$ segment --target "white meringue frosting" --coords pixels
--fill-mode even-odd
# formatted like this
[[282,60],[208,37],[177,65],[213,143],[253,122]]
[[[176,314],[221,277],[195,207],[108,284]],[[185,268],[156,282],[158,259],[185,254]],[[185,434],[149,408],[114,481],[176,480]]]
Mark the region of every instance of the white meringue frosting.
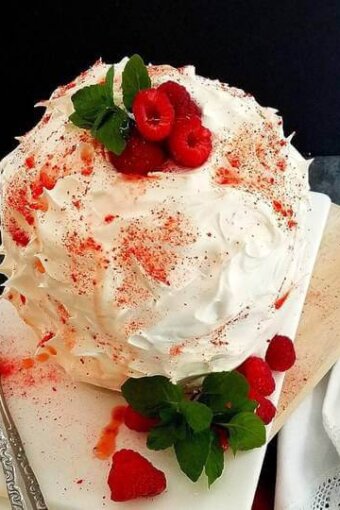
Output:
[[[4,262],[1,269],[8,277],[5,295],[16,307],[20,315],[36,331],[39,350],[53,345],[59,363],[77,379],[115,389],[129,376],[163,374],[176,381],[189,376],[234,368],[279,331],[284,299],[295,291],[300,279],[304,253],[304,231],[308,200],[308,164],[284,137],[281,119],[273,109],[261,107],[253,97],[238,89],[196,75],[193,67],[148,66],[153,86],[172,80],[184,85],[202,110],[202,123],[212,131],[213,149],[207,162],[198,169],[170,169],[139,178],[132,178],[117,172],[102,148],[88,132],[74,126],[67,118],[73,110],[71,96],[78,88],[102,81],[109,66],[98,62],[68,86],[58,88],[44,104],[47,110],[38,125],[20,139],[20,145],[1,162],[1,207]],[[33,192],[42,173],[54,182],[37,200]],[[121,98],[121,73],[127,60],[115,65],[115,97]]]

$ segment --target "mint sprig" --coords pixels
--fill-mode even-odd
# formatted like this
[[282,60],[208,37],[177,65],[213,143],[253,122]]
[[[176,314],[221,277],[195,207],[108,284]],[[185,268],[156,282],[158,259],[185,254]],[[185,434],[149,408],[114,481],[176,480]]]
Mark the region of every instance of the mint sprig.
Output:
[[134,409],[146,417],[159,417],[159,424],[153,427],[148,434],[147,447],[153,450],[161,450],[173,447],[181,470],[193,481],[197,481],[204,469],[209,486],[222,474],[224,466],[224,453],[220,445],[216,427],[224,428],[229,438],[229,443],[235,455],[238,450],[247,450],[262,446],[266,441],[265,426],[261,419],[254,414],[257,403],[249,399],[249,385],[244,376],[235,371],[210,374],[204,378],[201,390],[194,400],[188,399],[180,385],[174,384],[164,376],[143,377],[139,379],[128,379],[121,388],[123,396]]
[[133,100],[137,92],[142,89],[150,87],[151,83],[147,69],[142,59],[139,55],[133,55],[128,61],[123,72],[122,81],[123,100],[126,110],[122,109],[114,103],[114,66],[110,67],[106,75],[104,83],[87,86],[74,93],[71,98],[74,108],[74,112],[69,116],[69,120],[75,125],[80,128],[90,130],[93,137],[103,144],[108,150],[118,155],[124,151],[131,124],[131,120],[128,113],[131,109]]

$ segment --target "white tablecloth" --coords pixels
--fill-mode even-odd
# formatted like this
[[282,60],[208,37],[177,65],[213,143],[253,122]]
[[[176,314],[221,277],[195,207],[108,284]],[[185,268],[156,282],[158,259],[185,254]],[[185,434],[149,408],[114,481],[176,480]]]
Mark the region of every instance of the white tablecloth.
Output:
[[328,375],[324,378],[311,395],[307,397],[291,417],[280,433],[278,452],[278,467],[276,489],[276,499],[275,510],[340,510],[340,360]]

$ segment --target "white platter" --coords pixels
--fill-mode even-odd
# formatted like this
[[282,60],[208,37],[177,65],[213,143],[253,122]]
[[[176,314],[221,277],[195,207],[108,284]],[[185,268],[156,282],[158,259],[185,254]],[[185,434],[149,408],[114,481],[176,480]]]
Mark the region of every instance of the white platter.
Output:
[[[8,392],[8,403],[21,435],[32,466],[38,478],[50,510],[113,510],[117,509],[140,510],[167,510],[171,509],[186,510],[191,506],[197,510],[250,510],[252,503],[265,453],[265,447],[233,456],[227,454],[225,470],[221,478],[208,490],[204,476],[195,485],[180,472],[172,451],[154,452],[146,449],[144,435],[133,432],[122,426],[116,448],[127,447],[140,451],[156,466],[165,472],[168,483],[167,491],[153,500],[141,498],[135,502],[119,503],[111,502],[106,482],[110,461],[98,461],[92,454],[92,450],[103,427],[109,422],[112,408],[121,402],[120,397],[108,391],[73,382],[61,374],[56,375],[47,363],[41,365],[48,376],[47,380],[24,388],[17,386]],[[297,328],[309,282],[329,210],[330,200],[324,195],[311,192],[311,210],[309,214],[307,234],[309,251],[305,266],[305,276],[300,289],[283,307],[286,318],[284,329],[280,333],[294,338]],[[11,354],[24,351],[32,352],[33,338],[27,327],[20,321],[11,305],[4,301],[0,301],[0,354]],[[283,380],[283,375],[276,378],[277,388],[273,400],[277,403]],[[7,495],[2,475],[0,481],[0,496]]]

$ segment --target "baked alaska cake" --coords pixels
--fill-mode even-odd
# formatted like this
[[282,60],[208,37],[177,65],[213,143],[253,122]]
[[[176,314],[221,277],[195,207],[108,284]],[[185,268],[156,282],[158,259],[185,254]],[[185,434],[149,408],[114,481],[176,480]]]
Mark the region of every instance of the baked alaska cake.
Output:
[[[20,138],[18,147],[1,162],[1,207],[3,263],[0,270],[8,277],[4,296],[14,304],[21,318],[36,332],[38,351],[52,346],[58,361],[74,378],[117,390],[127,378],[163,374],[175,382],[191,376],[236,368],[250,355],[264,352],[268,342],[281,328],[284,306],[298,287],[303,274],[305,239],[304,231],[308,202],[308,164],[285,137],[281,119],[273,109],[260,106],[252,96],[225,84],[198,76],[191,65],[177,69],[167,65],[148,65],[146,73],[137,57],[111,66],[99,61],[69,84],[58,88],[49,99],[38,104],[46,109],[41,120],[31,131]],[[135,60],[134,76],[130,63]]]

